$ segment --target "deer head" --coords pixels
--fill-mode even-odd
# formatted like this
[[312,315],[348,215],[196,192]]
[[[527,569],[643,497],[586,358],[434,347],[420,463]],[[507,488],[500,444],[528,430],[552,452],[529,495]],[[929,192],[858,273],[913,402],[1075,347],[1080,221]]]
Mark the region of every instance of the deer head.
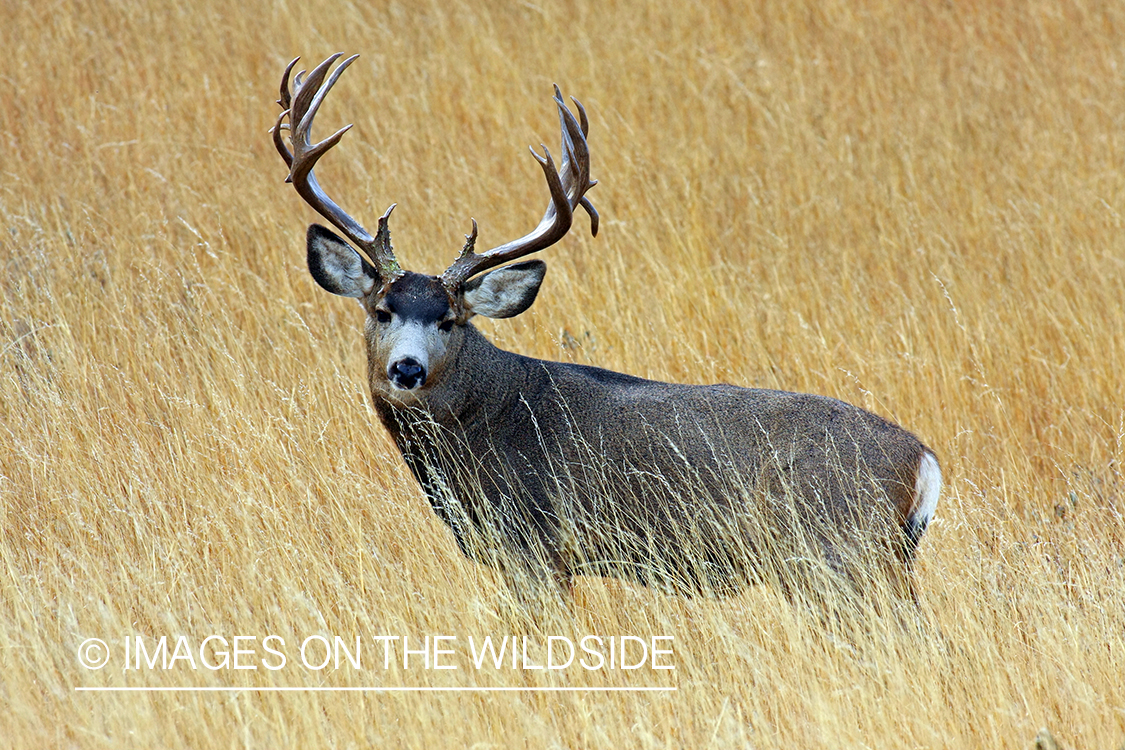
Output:
[[[344,235],[315,224],[309,227],[307,238],[308,268],[318,284],[330,293],[358,299],[367,314],[365,329],[373,390],[394,401],[410,403],[442,380],[443,371],[460,347],[471,317],[506,318],[520,314],[532,305],[545,274],[545,263],[535,260],[503,265],[555,244],[569,231],[575,209],[580,206],[588,212],[594,236],[598,228],[598,214],[584,194],[597,183],[589,178],[588,121],[584,108],[576,99],[577,119],[565,104],[556,85],[554,101],[559,111],[562,135],[562,163],[558,169],[545,146],[543,156],[531,149],[546,178],[552,199],[539,225],[527,235],[479,254],[475,252],[476,220],[457,259],[438,277],[402,270],[393,252],[388,223],[394,204],[380,217],[374,237],[338,206],[321,188],[312,170],[318,159],[339,142],[351,124],[316,144],[311,141],[311,126],[319,107],[344,70],[359,56],[349,57],[328,74],[341,55],[331,55],[306,76],[298,73],[291,93],[289,79],[297,58],[290,63],[283,75],[278,103],[282,110],[272,131],[274,144],[290,169],[287,179],[305,201]],[[289,147],[282,135],[289,131]]]

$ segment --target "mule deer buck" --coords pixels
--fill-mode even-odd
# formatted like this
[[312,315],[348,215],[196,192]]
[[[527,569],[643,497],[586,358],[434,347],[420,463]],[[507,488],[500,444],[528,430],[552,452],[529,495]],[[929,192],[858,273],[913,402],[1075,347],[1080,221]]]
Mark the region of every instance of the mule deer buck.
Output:
[[724,385],[687,385],[656,382],[589,366],[538,360],[496,348],[471,323],[475,315],[503,319],[525,312],[536,298],[547,267],[540,259],[511,263],[559,242],[569,230],[575,210],[585,209],[596,236],[599,216],[585,194],[591,188],[587,115],[576,99],[577,118],[554,88],[562,135],[561,164],[533,150],[550,190],[550,203],[539,225],[525,236],[477,254],[477,222],[455,262],[438,277],[402,270],[391,248],[386,211],[373,236],[339,207],[319,185],[312,168],[351,126],[315,144],[309,135],[317,110],[354,55],[329,72],[340,55],[334,54],[290,87],[291,62],[282,78],[279,116],[272,135],[298,194],[347,238],[315,224],[307,232],[307,265],[317,284],[334,294],[358,299],[364,310],[369,384],[375,409],[417,481],[465,554],[501,569],[512,581],[532,581],[531,591],[566,593],[576,575],[614,576],[686,594],[729,594],[755,582],[774,582],[792,599],[815,568],[862,590],[875,578],[894,581],[897,589],[913,596],[911,562],[938,500],[942,478],[936,456],[911,433],[867,411],[828,397]]

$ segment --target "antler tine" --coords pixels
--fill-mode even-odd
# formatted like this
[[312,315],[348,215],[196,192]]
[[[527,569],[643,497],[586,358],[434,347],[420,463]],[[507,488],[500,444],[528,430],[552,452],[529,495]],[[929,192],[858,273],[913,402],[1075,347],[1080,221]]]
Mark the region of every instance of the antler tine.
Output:
[[[586,111],[580,101],[573,97],[571,97],[572,102],[575,104],[579,112],[579,117],[581,129],[584,137],[589,135],[589,124]],[[561,91],[560,93],[560,99],[561,97]]]
[[[578,205],[582,207],[590,217],[591,223],[591,234],[596,237],[598,233],[600,216],[588,198],[582,197]],[[586,111],[580,101],[575,98],[571,97],[571,100],[575,105],[578,111],[578,116],[579,124],[584,142],[589,132],[589,123]],[[597,180],[589,180],[587,169],[586,179],[590,182],[587,189],[597,184]],[[561,94],[556,87],[556,99],[561,99]]]
[[[575,185],[584,185],[583,193],[596,185],[598,181],[589,179],[589,166],[588,145],[586,141],[589,131],[589,123],[584,106],[575,98],[570,98],[580,113],[577,123],[571,111],[562,105],[561,94],[556,85],[556,101],[560,107],[560,117],[564,138],[564,149],[569,146],[570,151],[581,150],[573,166],[578,170],[574,175]],[[577,202],[587,213],[591,220],[591,234],[596,237],[599,229],[599,215],[590,200],[584,196]],[[581,137],[577,137],[576,128],[580,129]]]
[[574,209],[581,205],[590,214],[593,234],[597,234],[598,214],[584,194],[597,183],[589,178],[588,121],[583,107],[575,100],[582,121],[577,120],[563,102],[561,92],[556,84],[554,100],[559,110],[562,145],[562,162],[557,170],[549,150],[543,145],[544,156],[531,149],[533,155],[543,169],[551,195],[551,202],[537,227],[529,234],[480,254],[474,252],[473,247],[476,237],[476,221],[473,222],[473,233],[458,258],[442,275],[442,280],[452,297],[468,278],[494,267],[544,249],[558,242],[572,226]]
[[280,105],[283,110],[288,110],[291,105],[291,99],[289,82],[289,78],[292,70],[300,59],[299,55],[291,61],[287,66],[284,72],[280,87],[279,98],[276,103]]
[[290,126],[284,122],[290,113],[291,101],[289,86],[289,79],[292,69],[301,58],[297,57],[290,62],[284,72],[280,88],[280,96],[276,103],[282,107],[282,111],[279,115],[271,132],[275,146],[287,165],[291,167],[293,158],[281,135],[281,130],[288,130]]
[[[560,119],[563,135],[564,163],[561,172],[570,178],[568,185],[568,195],[575,191],[583,194],[597,183],[589,178],[589,152],[586,138],[588,131],[588,121],[584,128],[563,103],[559,94],[555,100],[560,109]],[[576,104],[581,107],[575,99]]]
[[573,172],[577,167],[574,141],[569,133],[570,125],[573,116],[565,106],[560,88],[555,83],[554,88],[554,101],[558,109],[561,135],[561,162],[558,173],[564,178],[564,183],[569,182],[567,178],[573,178]]
[[[393,254],[387,222],[394,205],[380,218],[378,232],[374,237],[331,199],[320,186],[313,172],[313,168],[321,156],[337,144],[352,125],[347,125],[317,144],[311,142],[311,131],[314,118],[325,98],[343,72],[359,55],[354,55],[346,59],[328,75],[329,69],[343,55],[336,52],[305,76],[303,71],[294,78],[294,91],[291,95],[288,80],[297,59],[288,65],[283,76],[278,103],[283,109],[272,131],[275,146],[291,170],[286,181],[292,183],[300,196],[314,209],[335,226],[370,258],[384,283],[388,284],[404,273]],[[292,153],[285,144],[281,130],[288,130]]]
[[[283,121],[289,116],[290,110],[286,109],[280,113],[275,122],[274,127],[270,129],[275,147],[285,162],[287,166],[292,167],[293,157],[285,143],[281,135],[281,131],[290,129],[289,124]],[[285,181],[289,181],[288,175]]]

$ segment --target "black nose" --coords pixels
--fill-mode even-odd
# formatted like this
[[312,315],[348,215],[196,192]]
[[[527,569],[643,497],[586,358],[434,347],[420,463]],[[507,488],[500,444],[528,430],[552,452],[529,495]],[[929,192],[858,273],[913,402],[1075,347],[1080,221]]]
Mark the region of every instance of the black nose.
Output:
[[411,390],[422,386],[426,378],[425,368],[418,362],[412,358],[405,358],[391,364],[388,370],[388,376],[394,386],[404,390]]

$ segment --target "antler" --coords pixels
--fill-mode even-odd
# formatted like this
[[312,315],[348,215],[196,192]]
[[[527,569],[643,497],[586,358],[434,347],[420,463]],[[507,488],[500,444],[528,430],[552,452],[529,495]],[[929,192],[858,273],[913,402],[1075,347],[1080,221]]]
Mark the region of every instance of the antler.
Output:
[[562,163],[557,172],[549,151],[544,147],[544,157],[531,148],[532,153],[543,169],[551,194],[551,202],[538,226],[531,233],[478,255],[473,251],[478,230],[474,219],[472,233],[466,236],[467,241],[459,257],[442,275],[442,281],[452,297],[468,278],[491,268],[549,247],[560,240],[572,225],[574,209],[580,206],[590,215],[592,235],[597,235],[599,217],[592,204],[584,195],[597,182],[590,179],[589,151],[586,137],[590,128],[583,105],[575,99],[571,99],[579,110],[579,122],[563,102],[560,89],[556,84],[554,101],[558,107],[562,134]]
[[[337,52],[320,64],[302,81],[303,71],[294,78],[295,93],[291,96],[289,85],[290,73],[299,58],[294,59],[286,68],[281,82],[279,104],[283,109],[272,130],[274,144],[290,169],[286,182],[292,183],[301,197],[313,208],[335,226],[370,258],[383,283],[388,284],[404,274],[392,250],[387,220],[396,205],[392,204],[379,220],[377,233],[374,237],[339,207],[321,188],[312,170],[319,158],[336,144],[352,126],[349,124],[321,142],[313,144],[310,139],[313,120],[321,104],[342,73],[359,55],[354,55],[343,61],[324,82],[331,65],[343,55]],[[282,130],[290,130],[291,153],[280,134]]]

